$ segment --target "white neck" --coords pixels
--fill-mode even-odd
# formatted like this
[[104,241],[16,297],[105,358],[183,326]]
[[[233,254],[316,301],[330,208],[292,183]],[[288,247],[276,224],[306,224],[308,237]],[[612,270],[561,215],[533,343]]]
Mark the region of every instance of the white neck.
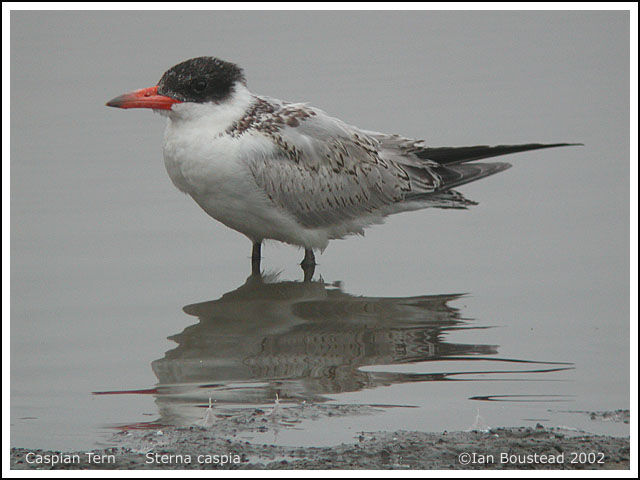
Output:
[[204,127],[211,133],[224,131],[243,116],[255,98],[247,88],[242,83],[236,82],[234,92],[230,98],[220,103],[197,103],[187,102],[174,104],[171,110],[158,111],[164,116],[168,117],[171,125],[175,128],[179,128],[187,126],[193,126]]

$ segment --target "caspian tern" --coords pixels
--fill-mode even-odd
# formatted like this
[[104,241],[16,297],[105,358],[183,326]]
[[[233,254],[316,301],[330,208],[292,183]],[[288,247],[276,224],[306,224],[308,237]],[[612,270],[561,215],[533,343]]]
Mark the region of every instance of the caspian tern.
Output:
[[269,239],[303,247],[306,253],[302,262],[305,273],[315,265],[314,249],[324,250],[330,240],[361,233],[366,226],[382,222],[387,215],[430,207],[441,208],[463,208],[476,204],[451,189],[510,168],[509,163],[467,163],[486,158],[530,150],[571,145],[567,143],[456,147],[428,147],[420,140],[359,129],[304,103],[292,103],[254,94],[248,90],[243,70],[235,64],[211,57],[198,57],[183,62],[166,71],[156,86],[135,91],[112,99],[105,105],[122,108],[150,108],[168,117],[163,146],[165,166],[175,186],[193,198],[210,216],[246,236],[253,242],[252,260],[253,272],[259,272],[262,241]]

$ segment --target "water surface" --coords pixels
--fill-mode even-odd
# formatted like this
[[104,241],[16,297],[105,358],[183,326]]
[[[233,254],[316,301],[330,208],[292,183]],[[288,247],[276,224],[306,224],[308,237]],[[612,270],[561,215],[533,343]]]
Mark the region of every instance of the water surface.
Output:
[[[11,27],[11,445],[21,448],[85,448],[108,441],[115,427],[196,422],[211,398],[218,409],[272,405],[277,394],[283,405],[316,402],[379,406],[378,414],[306,422],[278,432],[278,443],[330,444],[350,439],[356,431],[401,428],[435,431],[471,428],[479,414],[487,425],[561,425],[604,433],[628,435],[628,425],[597,422],[570,412],[629,408],[629,16],[618,12],[512,12],[302,13],[12,12]],[[300,250],[270,243],[263,250],[266,279],[250,278],[250,242],[207,217],[190,199],[175,190],[164,171],[160,149],[164,120],[147,112],[107,109],[103,102],[123,92],[155,84],[165,69],[186,58],[210,53],[243,65],[252,91],[293,101],[307,101],[355,125],[425,139],[433,146],[570,141],[586,146],[511,155],[513,169],[459,189],[480,204],[466,211],[431,210],[397,215],[358,238],[333,242],[321,257],[312,283],[301,283]],[[91,392],[138,392],[97,396]]]

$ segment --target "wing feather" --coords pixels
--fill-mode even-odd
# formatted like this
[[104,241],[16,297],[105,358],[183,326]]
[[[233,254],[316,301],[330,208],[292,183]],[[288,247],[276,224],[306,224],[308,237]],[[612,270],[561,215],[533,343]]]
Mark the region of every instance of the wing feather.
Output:
[[[274,142],[274,151],[269,155],[248,159],[251,170],[258,184],[271,201],[294,217],[304,227],[323,227],[376,214],[390,206],[399,203],[417,187],[412,184],[410,174],[394,161],[386,160],[381,154],[378,142],[367,135],[317,110],[308,110],[315,112],[293,126],[284,118],[278,131],[262,131]],[[435,190],[438,177],[433,174],[428,182],[426,176],[423,182],[422,194]],[[309,108],[302,105],[289,105],[291,111]]]
[[504,163],[464,163],[478,159],[536,149],[570,145],[566,144],[533,144],[489,147],[485,146],[445,148],[428,148],[422,141],[358,129],[305,104],[291,104],[261,97],[250,115],[251,123],[243,122],[240,131],[252,130],[256,134],[268,136],[273,150],[264,155],[247,155],[247,161],[257,184],[274,204],[293,217],[303,226],[314,228],[344,224],[364,218],[370,219],[405,210],[433,206],[440,208],[463,208],[473,203],[449,189],[504,170],[511,165]]

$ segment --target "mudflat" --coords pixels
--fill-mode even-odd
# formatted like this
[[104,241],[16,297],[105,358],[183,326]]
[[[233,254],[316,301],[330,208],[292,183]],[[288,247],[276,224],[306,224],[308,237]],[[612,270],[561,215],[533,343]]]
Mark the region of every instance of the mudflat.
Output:
[[[551,428],[542,426],[499,428],[477,431],[427,433],[418,431],[362,432],[355,434],[353,442],[327,447],[294,447],[253,443],[242,440],[253,432],[277,428],[290,420],[287,409],[271,412],[256,409],[232,415],[205,417],[205,424],[186,427],[165,427],[142,430],[123,430],[114,435],[115,447],[82,452],[41,451],[14,447],[11,451],[11,469],[343,469],[608,469],[629,469],[630,449],[629,438],[597,435],[555,427]],[[590,417],[604,421],[629,422],[629,411],[592,412]],[[312,416],[353,414],[348,408],[344,411],[323,406],[321,411],[306,411]]]

